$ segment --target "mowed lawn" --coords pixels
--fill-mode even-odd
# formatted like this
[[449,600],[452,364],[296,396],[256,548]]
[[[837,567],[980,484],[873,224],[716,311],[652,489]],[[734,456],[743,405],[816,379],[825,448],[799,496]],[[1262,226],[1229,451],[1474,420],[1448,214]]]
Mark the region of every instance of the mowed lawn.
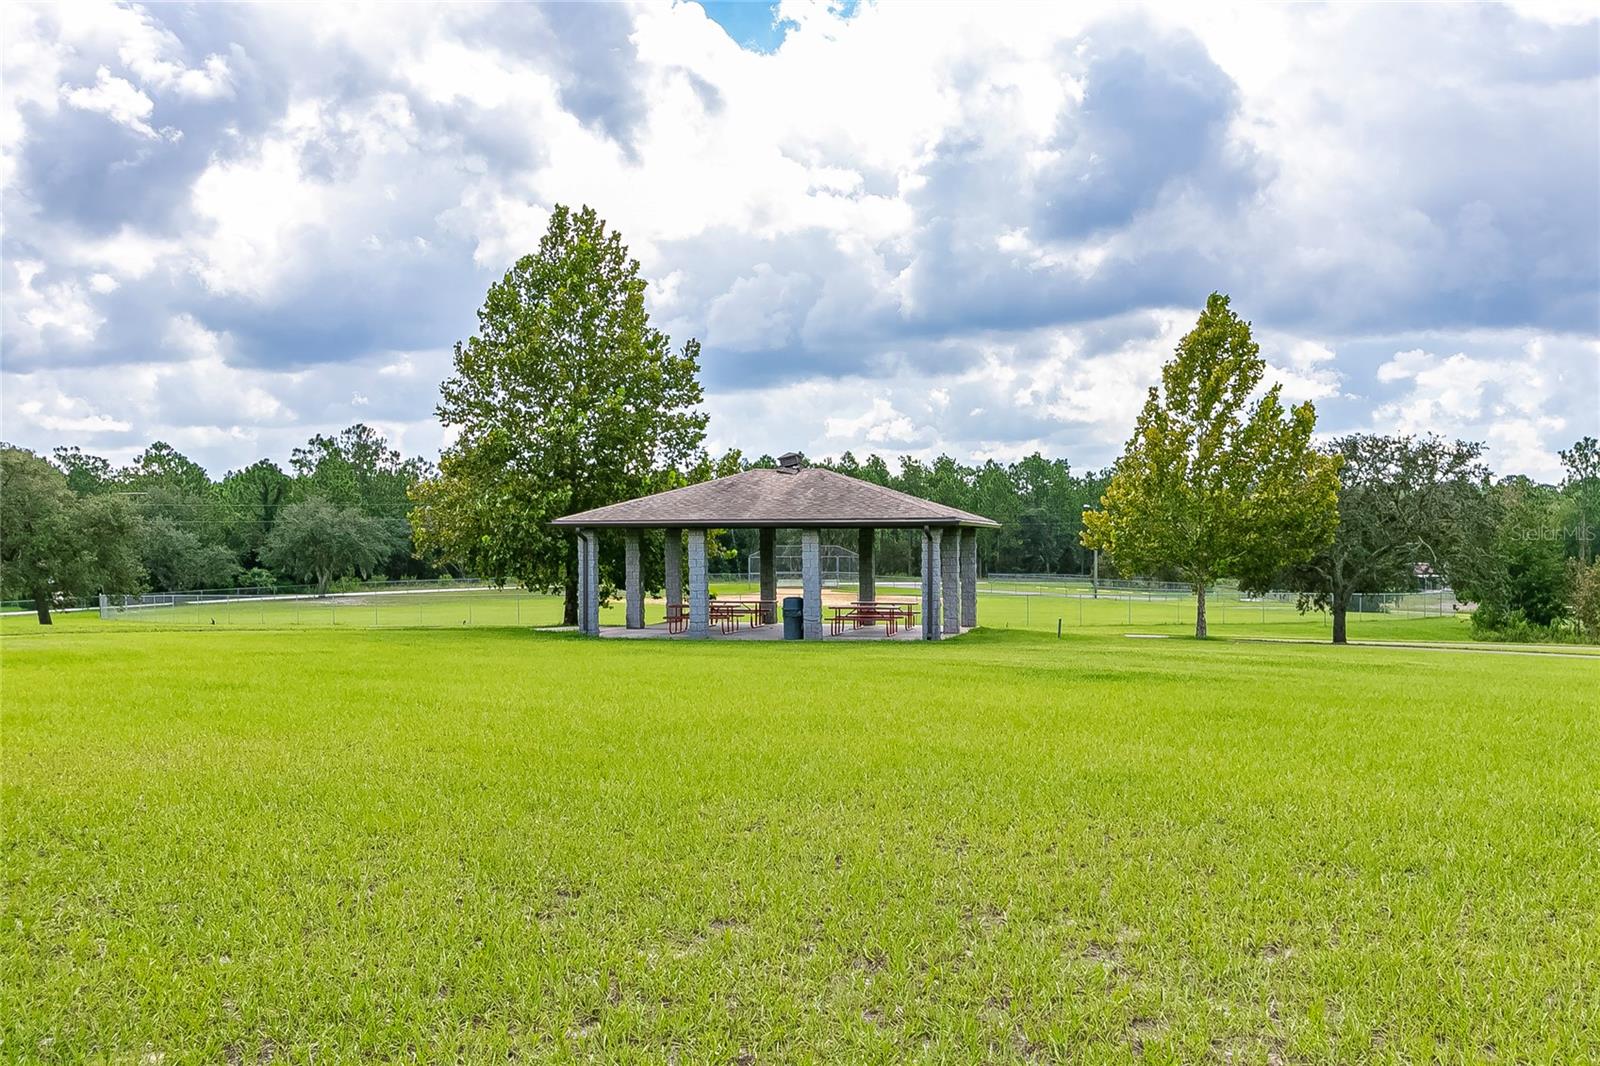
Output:
[[1260,1062],[1585,1061],[1600,1053],[1600,663],[1588,658],[985,631],[944,643],[812,645],[597,641],[511,629],[170,631],[84,622],[41,633],[8,629],[3,644],[4,885],[2,1059],[179,1063],[373,1059],[739,1062],[904,1061]]
[[[265,629],[301,628],[546,627],[560,624],[563,606],[557,596],[518,589],[434,589],[402,591],[360,590],[319,598],[250,596],[113,610],[106,622],[123,627]],[[980,584],[979,617],[986,627],[1052,632],[1150,632],[1176,635],[1193,634],[1195,599],[1107,589],[1095,598],[1087,584],[1071,585],[987,581]],[[1331,636],[1331,622],[1324,612],[1301,613],[1292,601],[1242,599],[1235,590],[1220,588],[1210,596],[1208,619],[1212,634],[1326,640]],[[1470,614],[1450,611],[1440,599],[1418,596],[1402,610],[1350,614],[1348,631],[1353,640],[1471,641]],[[882,598],[916,601],[919,592],[914,578],[885,578],[877,590]],[[726,580],[713,584],[711,592],[722,599],[759,596],[756,583]],[[33,633],[37,624],[30,614],[0,618],[0,632]],[[626,615],[620,599],[613,599],[601,611],[602,625],[622,626]],[[63,626],[101,625],[94,611],[58,615]],[[648,623],[660,624],[666,615],[661,600],[649,599],[644,610]],[[853,585],[829,586],[826,597],[841,602],[858,595]],[[799,588],[783,586],[779,595],[799,595]]]

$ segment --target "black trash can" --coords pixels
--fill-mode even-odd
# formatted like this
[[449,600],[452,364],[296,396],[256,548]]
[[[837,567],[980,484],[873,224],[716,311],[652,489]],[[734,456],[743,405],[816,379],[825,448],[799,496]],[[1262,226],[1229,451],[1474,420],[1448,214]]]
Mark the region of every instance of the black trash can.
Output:
[[803,621],[804,602],[802,597],[787,597],[782,600],[782,609],[785,640],[800,640],[804,638]]

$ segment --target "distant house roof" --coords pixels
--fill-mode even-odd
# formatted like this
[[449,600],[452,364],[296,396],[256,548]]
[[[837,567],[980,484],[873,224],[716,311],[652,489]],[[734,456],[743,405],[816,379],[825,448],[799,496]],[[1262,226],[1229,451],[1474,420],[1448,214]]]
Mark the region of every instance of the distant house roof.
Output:
[[822,468],[790,466],[780,469],[753,469],[729,476],[563,517],[551,523],[559,527],[755,528],[764,527],[889,527],[954,526],[998,528],[999,522]]

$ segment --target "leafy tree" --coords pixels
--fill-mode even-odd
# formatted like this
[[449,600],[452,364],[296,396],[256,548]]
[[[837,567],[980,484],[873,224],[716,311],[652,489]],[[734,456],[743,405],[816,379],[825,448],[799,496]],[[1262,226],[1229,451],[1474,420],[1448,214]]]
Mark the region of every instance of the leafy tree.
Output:
[[122,478],[132,489],[145,491],[158,487],[166,487],[190,496],[204,496],[208,494],[213,485],[205,469],[166,443],[158,440],[136,456],[131,466],[122,472]]
[[262,558],[276,571],[314,582],[319,596],[325,596],[331,581],[354,573],[366,578],[394,549],[395,530],[391,522],[365,514],[352,507],[340,507],[324,499],[315,497],[286,506],[281,512],[263,547]]
[[1213,292],[1194,329],[1178,342],[1175,358],[1163,367],[1161,388],[1152,387],[1124,453],[1117,462],[1099,510],[1085,515],[1084,544],[1107,551],[1122,573],[1150,573],[1171,569],[1193,586],[1197,595],[1196,637],[1207,636],[1205,588],[1216,579],[1233,576],[1247,583],[1265,584],[1270,574],[1308,558],[1332,540],[1337,524],[1338,461],[1312,448],[1315,410],[1309,401],[1285,412],[1276,383],[1255,401],[1250,400],[1266,369],[1248,325],[1231,310],[1227,297]]
[[78,497],[69,486],[67,476],[40,456],[22,449],[0,444],[0,572],[0,588],[8,598],[32,597],[40,625],[52,625],[51,610],[56,595],[87,596],[98,590],[109,593],[133,593],[141,587],[144,576],[136,553],[141,522],[126,500],[112,496]]
[[1600,561],[1586,565],[1574,560],[1570,561],[1573,611],[1573,617],[1585,639],[1594,643],[1600,643]]
[[240,569],[232,551],[222,544],[204,544],[191,532],[167,517],[158,515],[145,522],[140,540],[140,556],[145,569],[156,588],[174,591],[230,587]]
[[1571,573],[1567,567],[1562,532],[1562,500],[1556,489],[1521,476],[1511,476],[1494,485],[1485,498],[1485,528],[1489,530],[1463,565],[1458,590],[1478,604],[1473,616],[1474,628],[1484,632],[1520,628],[1524,624],[1546,628],[1567,617],[1570,611]]
[[1594,436],[1586,436],[1578,441],[1570,448],[1559,453],[1566,472],[1561,491],[1569,499],[1572,518],[1572,538],[1575,542],[1576,556],[1585,566],[1594,558],[1593,545],[1600,526],[1600,443]]
[[218,491],[205,469],[166,443],[158,441],[152,444],[117,474],[118,489],[133,499],[142,518],[147,521],[164,518],[193,534],[204,545],[224,544],[227,540],[228,512]]
[[[574,535],[547,526],[554,518],[650,492],[665,485],[664,472],[687,469],[701,449],[707,418],[695,409],[704,396],[698,378],[698,342],[691,340],[675,354],[666,335],[651,327],[644,305],[645,283],[621,238],[588,206],[576,212],[558,204],[536,252],[521,259],[490,289],[478,317],[478,334],[455,346],[453,374],[442,384],[438,416],[460,435],[441,457],[440,475],[414,488],[413,530],[418,547],[461,561],[483,576],[544,588],[564,583],[567,623],[576,622]],[[614,579],[613,563],[603,557],[602,565]]]
[[245,565],[254,563],[281,510],[290,500],[293,484],[292,479],[271,460],[263,459],[243,469],[229,472],[220,484],[218,491],[224,508],[227,542]]
[[375,428],[359,423],[344,430],[336,436],[314,435],[303,448],[295,448],[290,464],[302,482],[306,495],[320,495],[342,504],[359,506],[365,513],[403,519],[410,511],[409,489],[432,472],[428,463],[420,458],[404,459]]
[[1337,532],[1332,542],[1310,559],[1290,569],[1284,576],[1284,587],[1301,592],[1301,610],[1313,607],[1331,612],[1333,644],[1347,644],[1347,613],[1353,595],[1410,589],[1415,581],[1415,566],[1422,562],[1448,577],[1475,537],[1481,536],[1477,521],[1482,494],[1488,485],[1489,471],[1480,461],[1482,444],[1425,437],[1354,434],[1335,439],[1329,451],[1341,461]]
[[117,482],[111,463],[106,458],[85,453],[78,446],[54,448],[53,455],[55,464],[65,472],[69,487],[80,496],[93,494],[109,490]]

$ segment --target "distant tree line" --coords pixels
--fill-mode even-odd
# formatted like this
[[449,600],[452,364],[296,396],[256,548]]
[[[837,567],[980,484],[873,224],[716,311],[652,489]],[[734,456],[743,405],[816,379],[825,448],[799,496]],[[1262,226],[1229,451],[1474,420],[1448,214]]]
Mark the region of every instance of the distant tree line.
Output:
[[426,460],[402,457],[375,429],[360,423],[334,436],[317,435],[292,453],[288,471],[265,458],[214,481],[203,467],[164,442],[155,442],[122,467],[75,447],[60,447],[47,457],[7,445],[0,447],[0,599],[33,601],[43,623],[53,606],[96,594],[257,587],[309,583],[324,593],[335,580],[352,576],[401,578],[436,575],[449,563],[420,559],[410,535],[411,489],[435,472]]

